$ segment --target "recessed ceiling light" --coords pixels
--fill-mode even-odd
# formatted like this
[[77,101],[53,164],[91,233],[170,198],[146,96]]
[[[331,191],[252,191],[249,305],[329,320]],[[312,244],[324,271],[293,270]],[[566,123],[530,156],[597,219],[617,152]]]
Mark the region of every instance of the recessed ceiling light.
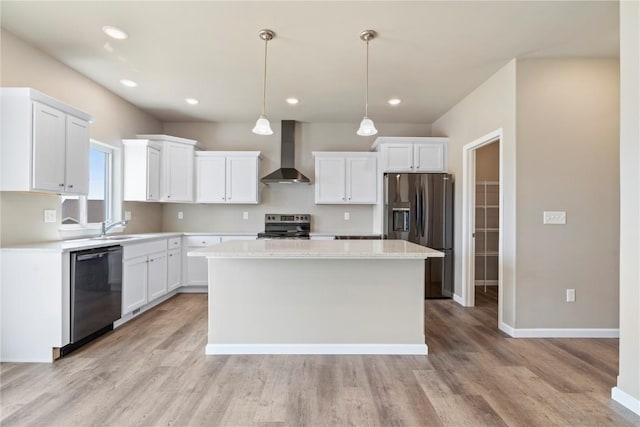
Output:
[[192,105],[196,105],[200,102],[197,99],[193,98],[186,98],[185,100],[188,104]]
[[102,29],[103,32],[110,37],[119,40],[123,40],[128,38],[128,37],[127,33],[120,29],[116,27],[112,26],[103,26]]
[[137,83],[131,80],[125,79],[121,79],[120,82],[125,86],[133,88],[133,87],[137,87],[138,85]]
[[295,105],[299,103],[299,100],[300,99],[291,97],[286,99],[286,102],[291,105]]
[[393,106],[397,106],[398,105],[402,102],[401,99],[397,98],[393,98],[388,100],[388,104]]

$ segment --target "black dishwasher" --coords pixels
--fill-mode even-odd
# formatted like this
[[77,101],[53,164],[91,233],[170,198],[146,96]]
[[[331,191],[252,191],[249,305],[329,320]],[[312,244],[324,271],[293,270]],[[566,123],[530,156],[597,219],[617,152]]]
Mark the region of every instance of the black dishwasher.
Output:
[[70,320],[70,344],[62,348],[62,355],[67,354],[89,341],[113,329],[113,322],[121,318],[122,282],[122,246],[109,246],[73,252],[71,253]]

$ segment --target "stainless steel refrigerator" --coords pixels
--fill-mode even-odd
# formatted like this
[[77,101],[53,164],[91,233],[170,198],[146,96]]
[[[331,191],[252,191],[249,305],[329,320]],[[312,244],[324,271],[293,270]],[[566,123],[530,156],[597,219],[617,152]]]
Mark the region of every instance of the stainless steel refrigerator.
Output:
[[418,174],[412,173],[386,173],[385,178],[385,238],[406,240],[444,252],[444,258],[430,258],[425,261],[425,298],[451,298],[454,290],[453,271],[453,175],[441,173]]

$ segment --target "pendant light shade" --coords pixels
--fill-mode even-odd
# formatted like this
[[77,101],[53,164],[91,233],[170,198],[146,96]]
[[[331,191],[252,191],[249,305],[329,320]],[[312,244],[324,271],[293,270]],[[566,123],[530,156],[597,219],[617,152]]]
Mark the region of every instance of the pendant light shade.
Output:
[[366,57],[365,80],[365,114],[363,119],[360,124],[360,126],[356,133],[361,136],[368,136],[377,134],[377,130],[372,120],[368,116],[368,77],[369,55],[369,41],[376,37],[377,33],[372,30],[365,30],[360,33],[360,39],[366,42]]
[[365,116],[361,122],[360,125],[359,129],[357,131],[357,135],[362,136],[368,136],[377,134],[377,130],[372,120]]
[[275,37],[275,33],[271,30],[267,29],[259,30],[259,38],[265,41],[264,65],[263,78],[263,93],[261,114],[257,121],[255,126],[252,130],[253,133],[260,135],[272,135],[273,131],[268,120],[265,115],[266,87],[267,56],[267,49],[268,41],[272,40]]
[[261,115],[257,121],[255,126],[252,130],[253,133],[260,135],[272,135],[273,133],[269,121],[265,116]]

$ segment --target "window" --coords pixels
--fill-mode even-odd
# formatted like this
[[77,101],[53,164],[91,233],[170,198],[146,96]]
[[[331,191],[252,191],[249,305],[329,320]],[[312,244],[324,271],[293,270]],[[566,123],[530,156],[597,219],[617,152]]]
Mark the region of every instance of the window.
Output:
[[112,221],[114,217],[113,183],[114,148],[91,140],[89,166],[89,191],[87,196],[62,196],[62,226],[74,226],[85,227],[105,221]]

